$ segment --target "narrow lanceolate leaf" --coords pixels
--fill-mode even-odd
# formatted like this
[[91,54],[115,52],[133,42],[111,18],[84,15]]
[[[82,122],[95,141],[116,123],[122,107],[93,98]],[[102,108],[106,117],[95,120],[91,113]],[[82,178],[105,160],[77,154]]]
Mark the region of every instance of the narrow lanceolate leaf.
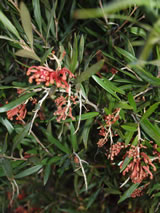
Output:
[[142,128],[148,136],[152,139],[160,146],[160,129],[157,128],[159,127],[155,127],[148,119],[144,119],[140,121],[140,124]]
[[[93,9],[80,9],[75,11],[74,17],[78,19],[95,18],[100,17],[104,17],[104,13],[105,15],[114,13],[123,9],[125,9],[129,7],[134,6],[135,4],[140,6],[143,5],[148,5],[150,4],[150,0],[120,0],[122,1],[116,0],[118,1],[114,1],[111,3],[106,5],[103,9],[103,11],[101,8]],[[154,6],[160,6],[158,3],[153,2]]]
[[77,79],[77,83],[81,83],[86,80],[90,77],[95,74],[103,67],[104,61],[105,60],[100,60],[100,61],[90,67],[82,73],[81,74]]
[[14,42],[14,43],[18,43],[20,45],[22,44],[17,40],[10,38],[6,36],[2,36],[1,34],[0,39],[2,39]]
[[42,167],[42,165],[38,165],[34,166],[23,171],[16,175],[15,178],[22,178],[30,175],[39,171]]
[[75,33],[74,38],[73,50],[70,66],[70,70],[73,74],[74,73],[78,64],[78,52],[77,37]]
[[143,68],[137,63],[135,62],[137,62],[137,58],[136,58],[130,53],[123,49],[118,47],[114,47],[116,51],[124,57],[128,63],[131,63],[127,66],[130,66],[139,77],[143,79],[147,82],[155,86],[160,86],[160,79],[155,77],[149,72],[147,71]]
[[39,28],[39,29],[42,34],[42,19],[40,7],[40,1],[38,0],[32,0],[32,2],[34,10],[34,16]]
[[99,115],[99,112],[88,112],[90,113],[81,114],[81,116],[76,116],[74,120],[71,119],[71,118],[64,120],[66,121],[61,121],[61,123],[67,122],[71,122],[78,121],[80,117],[81,120],[85,120],[95,117]]
[[33,37],[32,26],[31,19],[28,9],[24,3],[25,2],[21,2],[20,5],[20,13],[22,25],[25,32],[30,43],[31,47],[33,47]]
[[93,204],[97,197],[100,192],[101,188],[100,188],[90,196],[87,206],[87,209]]
[[114,83],[105,78],[102,78],[107,85],[115,92],[122,94],[125,94],[124,90],[123,90],[120,88],[114,85]]
[[29,124],[25,125],[20,133],[15,136],[13,140],[13,142],[12,153],[13,153],[15,149],[23,140],[27,135],[29,131],[30,127],[31,122],[30,124],[29,122]]
[[18,32],[14,26],[10,21],[2,12],[1,10],[0,12],[0,20],[7,29],[11,32],[19,39],[20,39],[20,36]]
[[132,106],[134,111],[136,112],[137,109],[136,104],[136,103],[132,94],[130,92],[128,95],[128,101],[131,106]]
[[73,151],[76,152],[78,149],[77,137],[75,133],[74,135],[75,129],[73,124],[71,121],[70,126],[71,135],[70,138],[71,142]]
[[121,172],[127,167],[129,163],[132,159],[133,158],[126,157],[123,163],[122,167],[120,171]]
[[14,178],[13,177],[13,173],[10,160],[3,158],[1,159],[0,160],[0,165],[1,165],[6,176],[10,179]]
[[119,200],[118,203],[121,203],[122,202],[131,196],[131,195],[138,187],[140,183],[135,183],[137,184],[133,184],[123,195]]
[[58,140],[52,136],[53,135],[48,132],[43,128],[41,128],[43,133],[44,133],[50,143],[55,145],[58,149],[68,154],[70,153],[70,150],[66,147]]
[[152,49],[155,43],[158,42],[159,38],[159,35],[157,33],[157,29],[159,29],[160,25],[160,18],[159,18],[154,25],[151,31],[149,37],[148,35],[148,40],[147,40],[145,45],[144,46],[143,50],[139,58],[141,60],[147,60]]
[[8,119],[5,118],[4,120],[1,116],[0,118],[0,121],[7,129],[10,135],[13,131],[14,129],[14,128],[10,122],[9,123]]
[[44,177],[43,182],[45,186],[48,181],[51,171],[51,165],[49,164],[48,163],[44,171]]
[[154,111],[155,113],[155,111],[159,105],[160,103],[160,102],[158,102],[149,107],[149,109],[147,109],[147,110],[142,117],[141,120],[148,118]]
[[93,75],[92,78],[104,89],[115,97],[119,100],[121,99],[116,95],[116,92],[111,89],[110,86],[111,85],[109,85],[102,79],[101,79],[95,75]]
[[137,124],[135,123],[126,123],[125,125],[121,125],[122,128],[128,131],[133,131],[133,132],[137,131]]
[[18,50],[15,54],[16,56],[25,57],[23,58],[28,58],[36,60],[40,62],[42,60],[34,53],[36,52],[24,49],[20,49],[22,50]]
[[82,137],[85,149],[87,150],[88,139],[90,130],[92,126],[93,120],[94,119],[89,119],[85,122],[84,127],[82,134]]
[[26,94],[9,103],[10,104],[3,105],[5,106],[0,107],[0,113],[2,113],[12,109],[16,107],[28,99],[32,97],[35,93],[30,93]]
[[81,63],[83,58],[84,48],[84,44],[85,40],[83,35],[82,35],[80,40],[79,49],[79,63]]

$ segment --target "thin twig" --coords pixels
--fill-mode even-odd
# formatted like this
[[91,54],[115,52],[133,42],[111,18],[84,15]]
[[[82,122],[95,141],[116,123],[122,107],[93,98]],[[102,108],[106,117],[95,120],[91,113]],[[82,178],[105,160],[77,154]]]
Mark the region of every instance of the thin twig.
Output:
[[88,190],[88,186],[87,179],[84,168],[82,162],[85,163],[89,164],[85,161],[83,160],[81,160],[81,159],[77,153],[73,152],[73,154],[77,157],[79,161],[80,167],[81,168],[84,179],[86,191]]
[[[51,156],[53,156],[49,151],[41,142],[39,139],[31,129],[31,133],[32,135],[40,146]],[[22,124],[26,124],[24,120],[20,120],[24,123]]]
[[47,89],[45,90],[46,94],[44,96],[38,103],[39,106],[37,108],[34,112],[34,115],[32,119],[29,131],[29,135],[31,133],[32,127],[37,115],[37,114],[39,111],[44,101],[48,96],[50,91],[50,89]]
[[125,182],[120,185],[120,189],[121,188],[129,181],[130,177],[128,177],[125,181]]
[[2,154],[1,156],[0,154],[0,158],[4,158],[13,160],[17,161],[18,160],[25,160],[26,161],[28,159],[24,158],[18,158],[11,156],[7,156]]
[[82,92],[80,89],[79,94],[79,118],[77,127],[74,133],[75,135],[79,129],[81,120],[82,108]]
[[[118,27],[116,31],[113,33],[116,33],[120,31],[120,30],[130,21],[126,20],[122,23],[122,25]],[[131,17],[135,11],[136,11],[138,7],[136,5],[133,10],[130,14],[129,17]]]
[[41,142],[32,130],[31,129],[31,133],[32,135],[40,146],[51,156],[53,156],[49,151]]
[[120,69],[124,70],[127,69],[129,71],[134,74],[139,81],[143,81],[142,80],[134,71],[129,68],[129,67],[126,66]]
[[103,6],[101,0],[99,0],[99,4],[102,10],[102,11],[104,18],[105,21],[108,26],[108,21],[107,17],[104,12]]
[[134,96],[134,99],[141,95],[146,93],[147,92],[153,88],[147,88],[147,89],[141,92]]

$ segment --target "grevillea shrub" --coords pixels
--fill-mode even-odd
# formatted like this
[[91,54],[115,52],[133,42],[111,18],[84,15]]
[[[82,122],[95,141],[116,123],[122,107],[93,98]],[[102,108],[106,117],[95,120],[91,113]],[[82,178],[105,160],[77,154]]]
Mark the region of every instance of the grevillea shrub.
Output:
[[159,111],[160,99],[160,84],[159,61],[160,55],[159,38],[160,2],[156,0],[124,0],[120,1],[94,0],[82,1],[70,0],[34,0],[30,1],[2,0],[0,6],[0,135],[0,212],[27,213],[54,212],[75,213],[79,212],[124,213],[147,213],[160,212],[160,179],[159,175],[160,163],[160,115]]

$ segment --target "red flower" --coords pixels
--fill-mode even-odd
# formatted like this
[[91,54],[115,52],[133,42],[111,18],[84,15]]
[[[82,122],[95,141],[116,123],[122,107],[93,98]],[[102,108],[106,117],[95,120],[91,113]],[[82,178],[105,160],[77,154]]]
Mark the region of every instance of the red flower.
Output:
[[[76,104],[76,100],[75,102],[76,97],[70,96],[71,97],[67,96],[65,97],[61,96],[56,99],[55,100],[55,104],[56,102],[57,109],[54,113],[54,115],[55,115],[59,116],[57,117],[57,121],[60,122],[61,120],[65,120],[68,117],[72,118],[72,120],[76,119],[72,116],[72,104]],[[68,106],[68,102],[69,100],[70,104]]]
[[67,93],[69,90],[69,85],[67,81],[67,78],[72,78],[75,76],[66,68],[65,67],[59,70],[57,69],[56,71],[47,67],[41,66],[32,66],[27,70],[27,74],[28,76],[31,75],[29,78],[29,82],[32,83],[34,79],[38,85],[39,84],[42,82],[44,82],[46,86],[50,86],[48,85],[56,83],[56,86],[59,87],[66,89]]

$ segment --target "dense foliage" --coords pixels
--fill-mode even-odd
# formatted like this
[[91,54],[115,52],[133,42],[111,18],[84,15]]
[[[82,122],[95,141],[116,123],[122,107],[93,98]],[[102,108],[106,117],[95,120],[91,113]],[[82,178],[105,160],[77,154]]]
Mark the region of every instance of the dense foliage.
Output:
[[124,213],[151,213],[160,211],[160,178],[159,174],[160,162],[160,122],[159,118],[160,92],[160,39],[160,2],[156,0],[123,0],[119,1],[95,0],[69,0],[35,0],[29,1],[7,0],[1,0],[0,9],[0,123],[0,212],[26,213],[47,212],[75,213],[79,212]]

